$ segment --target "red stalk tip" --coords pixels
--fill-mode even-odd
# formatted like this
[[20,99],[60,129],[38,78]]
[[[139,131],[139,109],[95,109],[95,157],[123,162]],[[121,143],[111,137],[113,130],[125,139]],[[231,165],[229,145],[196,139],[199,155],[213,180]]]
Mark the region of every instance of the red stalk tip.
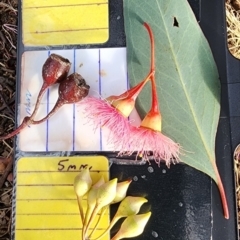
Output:
[[152,30],[150,26],[150,25],[145,22],[144,21],[144,25],[143,23],[144,26],[147,30],[150,38],[151,52],[151,66],[150,70],[151,72],[155,72],[155,54],[154,50],[155,48],[155,44]]
[[225,192],[224,187],[222,183],[221,176],[220,178],[219,172],[216,165],[216,161],[212,162],[213,168],[216,175],[216,181],[219,191],[222,203],[223,210],[224,216],[227,219],[229,219],[229,212],[228,205]]

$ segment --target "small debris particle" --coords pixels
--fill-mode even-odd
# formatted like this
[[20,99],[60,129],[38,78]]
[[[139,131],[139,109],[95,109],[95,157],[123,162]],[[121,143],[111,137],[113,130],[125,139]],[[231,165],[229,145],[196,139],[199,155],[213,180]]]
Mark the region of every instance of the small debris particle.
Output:
[[148,168],[148,172],[151,173],[155,172],[154,171],[153,167],[149,166]]
[[100,74],[101,77],[103,77],[107,76],[107,72],[106,74],[105,70],[100,70],[99,74]]
[[4,163],[1,161],[0,162],[0,174],[2,174],[4,172],[5,168],[6,168]]
[[145,180],[147,180],[146,177],[146,175],[142,175],[141,178]]
[[117,16],[117,20],[120,20],[122,18],[119,16]]
[[138,181],[138,177],[136,176],[134,176],[133,179],[133,181]]
[[152,235],[155,239],[156,238],[158,237],[158,233],[156,231],[152,231]]
[[183,207],[183,203],[181,202],[179,202],[179,206],[182,207]]
[[166,173],[166,169],[163,169],[162,172],[164,175]]
[[10,205],[11,198],[9,194],[5,194],[1,196],[0,199],[1,203],[2,203],[8,206],[9,205]]

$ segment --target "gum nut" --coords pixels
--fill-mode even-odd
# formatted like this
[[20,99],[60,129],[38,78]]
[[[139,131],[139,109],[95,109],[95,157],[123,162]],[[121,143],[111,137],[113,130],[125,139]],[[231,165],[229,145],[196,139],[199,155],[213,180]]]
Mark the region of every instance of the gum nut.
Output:
[[60,83],[59,88],[59,98],[65,103],[69,103],[69,104],[78,102],[87,96],[89,92],[90,86],[86,84],[86,82],[84,78],[79,74],[78,73],[74,73],[70,75],[65,80]]
[[57,82],[61,82],[62,80],[66,79],[71,66],[71,64],[68,59],[66,59],[59,55],[55,54],[51,54],[47,59],[43,65],[42,70],[42,76],[44,81],[47,85],[51,85]]

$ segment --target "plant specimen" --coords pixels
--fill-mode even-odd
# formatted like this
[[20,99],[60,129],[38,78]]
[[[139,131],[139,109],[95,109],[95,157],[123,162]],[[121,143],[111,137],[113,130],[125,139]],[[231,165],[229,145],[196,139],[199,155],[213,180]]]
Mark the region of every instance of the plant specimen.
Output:
[[[99,240],[108,233],[118,220],[122,218],[126,218],[122,224],[119,230],[112,240],[116,240],[124,238],[129,238],[134,237],[140,235],[143,231],[151,215],[151,211],[144,214],[138,214],[141,207],[148,200],[142,197],[126,196],[127,190],[131,182],[130,180],[118,183],[116,178],[111,180],[107,182],[101,177],[98,182],[91,186],[92,182],[90,175],[89,169],[87,168],[81,171],[75,178],[74,183],[74,188],[77,198],[80,213],[81,221],[83,225],[82,230],[82,240],[92,239]],[[112,204],[116,203],[121,202],[116,213],[109,225],[97,238],[91,238],[101,220],[106,209]],[[83,195],[87,197],[87,208],[85,214],[82,206],[82,199]],[[93,223],[96,218],[98,218],[96,223],[93,227],[90,233],[88,233],[90,227]]]
[[[159,101],[161,104],[161,111],[163,118],[163,132],[181,144],[181,148],[185,150],[181,157],[181,162],[186,164],[209,175],[217,184],[221,195],[225,218],[229,218],[227,202],[223,185],[218,170],[216,162],[215,148],[216,134],[219,121],[220,111],[220,82],[217,67],[211,49],[187,0],[169,1],[156,0],[154,1],[141,1],[140,5],[138,0],[125,0],[123,4],[124,14],[124,22],[127,46],[127,53],[128,73],[131,85],[135,85],[144,76],[149,59],[148,55],[149,49],[149,44],[147,40],[146,33],[142,28],[142,21],[148,22],[151,26],[156,38],[155,44],[156,48],[155,54],[156,64],[155,75]],[[139,103],[139,113],[142,117],[148,112],[149,104],[149,92],[144,89],[138,97]],[[217,160],[220,165],[225,159],[219,155]]]
[[[71,64],[68,60],[60,56],[55,54],[51,54],[43,65],[42,70],[43,84],[38,95],[37,100],[35,107],[31,116],[26,116],[23,120],[19,127],[12,132],[4,136],[0,136],[0,140],[11,138],[17,134],[27,126],[34,124],[39,124],[45,121],[51,117],[62,105],[66,104],[70,104],[78,102],[88,95],[89,89],[90,88],[80,74],[76,73],[71,74],[67,77]],[[49,87],[59,82],[59,87],[58,92],[59,96],[57,101],[53,109],[49,112],[47,116],[40,120],[36,121],[34,119],[40,104],[41,98],[42,100],[43,95],[47,89]]]
[[150,76],[154,74],[154,72],[150,72],[145,79],[137,85],[124,93],[118,96],[110,96],[104,100],[93,97],[89,97],[84,100],[81,104],[85,106],[85,114],[88,119],[93,123],[95,131],[98,127],[102,127],[110,129],[111,131],[108,137],[108,142],[112,144],[117,148],[121,148],[126,144],[120,139],[125,139],[129,137],[129,133],[130,127],[128,117],[134,108],[136,99],[138,95],[144,86],[149,80]]
[[[119,155],[131,155],[136,151],[138,156],[148,159],[150,154],[158,164],[162,161],[166,162],[168,167],[172,161],[179,162],[180,147],[179,145],[166,136],[161,132],[162,120],[161,114],[159,110],[155,78],[155,54],[153,34],[150,27],[147,23],[143,23],[149,34],[151,45],[151,64],[149,73],[145,79],[134,87],[119,96],[111,96],[104,100],[93,98],[87,98],[81,103],[86,105],[85,109],[87,117],[93,121],[95,128],[100,127],[108,127],[111,131],[108,139],[109,143],[113,143],[116,150],[119,150]],[[151,79],[152,91],[152,107],[143,120],[140,126],[136,127],[130,124],[128,118],[135,105],[135,102],[137,97],[144,86]]]
[[77,73],[72,73],[74,74],[69,75],[66,79],[61,82],[60,81],[58,92],[59,97],[52,110],[48,113],[46,117],[45,117],[40,120],[35,121],[33,120],[29,120],[29,116],[25,118],[26,124],[35,124],[33,125],[39,124],[45,121],[50,118],[53,114],[57,112],[59,108],[65,104],[71,104],[76,103],[80,101],[88,95],[90,87],[91,86],[87,85],[85,79],[83,79],[81,75]]

